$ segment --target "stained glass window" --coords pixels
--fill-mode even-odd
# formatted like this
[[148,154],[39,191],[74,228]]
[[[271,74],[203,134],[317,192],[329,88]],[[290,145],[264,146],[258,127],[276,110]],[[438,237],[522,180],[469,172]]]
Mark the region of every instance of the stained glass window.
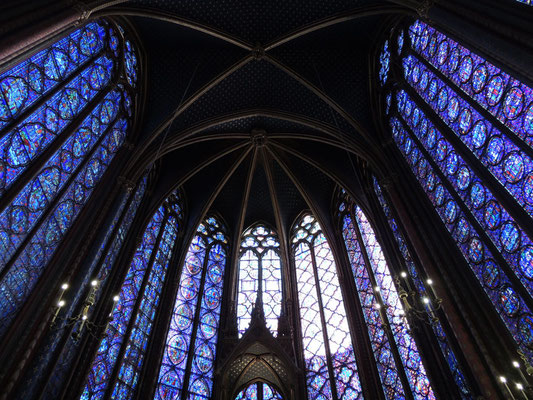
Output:
[[[416,344],[410,333],[410,328],[405,316],[405,312],[400,301],[400,297],[382,250],[371,225],[363,211],[346,197],[341,204],[342,231],[346,246],[363,312],[382,385],[385,396],[390,399],[406,398],[406,393],[411,393],[415,399],[431,399],[435,398]],[[403,387],[399,375],[402,368],[409,383],[409,387]]]
[[[430,285],[431,279],[423,279],[412,257],[402,233],[385,198],[381,188],[375,176],[373,180],[374,189],[387,220],[399,250],[404,260],[407,271],[405,271],[413,281],[417,293],[419,298],[430,298],[432,289],[426,287]],[[437,339],[444,358],[448,364],[451,373],[458,388],[462,399],[473,399],[474,396],[462,371],[462,367],[456,356],[452,345],[449,340],[441,321],[437,318],[431,318],[431,327]],[[429,310],[430,304],[425,307]]]
[[279,392],[275,388],[268,384],[263,382],[259,382],[250,385],[239,392],[235,399],[236,400],[283,400],[283,398]]
[[[124,141],[130,128],[133,104],[130,85],[116,84],[127,72],[121,69],[118,47],[122,40],[114,24],[102,20],[87,24],[0,75],[0,336],[3,335],[35,286],[58,246],[77,217]],[[132,57],[136,59],[135,50],[131,46]]]
[[[96,279],[98,283],[95,299],[95,304],[99,301],[108,280],[108,277],[121,249],[127,234],[131,226],[146,189],[147,181],[147,174],[140,181],[135,191],[128,196],[124,196],[117,213],[111,224],[99,249],[85,276],[82,287],[89,287],[91,279]],[[80,289],[66,307],[64,316],[66,325],[61,327],[72,333],[62,348],[51,377],[46,386],[44,398],[55,398],[60,397],[60,391],[64,382],[65,375],[69,370],[79,347],[76,339],[80,323],[73,325],[69,324],[67,316],[74,317],[75,308],[83,299],[84,291]],[[53,354],[53,350],[60,338],[63,330],[58,329],[49,337],[50,343],[44,346],[43,357],[49,357]],[[32,385],[26,385],[24,390],[29,390]],[[29,394],[21,397],[32,397]],[[40,359],[39,364],[45,362]]]
[[242,238],[239,264],[238,297],[237,314],[239,334],[243,334],[249,326],[252,310],[260,293],[262,297],[261,302],[267,326],[273,334],[277,335],[278,318],[280,317],[282,296],[281,263],[279,255],[279,242],[274,231],[264,225],[259,224],[245,231]]
[[390,113],[389,123],[394,141],[481,285],[522,352],[533,359],[533,317],[524,297],[533,295],[533,243],[530,230],[533,205],[533,89],[435,29],[420,21],[416,21],[409,27],[404,46],[396,62],[406,82],[397,89],[386,89],[386,106]]
[[312,215],[306,214],[299,219],[293,228],[292,249],[296,270],[298,295],[308,394],[309,399],[337,398],[362,399],[362,392],[346,312],[337,273],[337,267],[331,250],[318,222]]
[[[141,241],[136,250],[127,273],[115,306],[111,313],[112,319],[107,328],[91,367],[81,398],[95,400],[104,397],[107,390],[111,390],[114,397],[131,398],[135,390],[147,343],[152,328],[154,316],[158,306],[162,288],[174,249],[181,218],[181,208],[178,202],[179,197],[174,194],[157,210],[148,224]],[[115,370],[118,377],[112,389],[110,387],[110,380]]]
[[171,399],[180,398],[185,391],[186,398],[203,399],[210,399],[212,394],[215,362],[223,284],[226,262],[228,241],[225,229],[214,217],[208,217],[199,226],[188,250],[180,277],[173,315],[168,332],[155,395],[155,399]]

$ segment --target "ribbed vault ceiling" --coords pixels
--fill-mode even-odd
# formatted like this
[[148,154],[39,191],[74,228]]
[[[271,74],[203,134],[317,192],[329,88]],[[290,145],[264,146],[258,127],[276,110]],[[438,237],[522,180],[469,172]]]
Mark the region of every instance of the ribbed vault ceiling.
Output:
[[355,172],[368,164],[379,165],[381,142],[374,124],[375,113],[373,101],[376,47],[392,21],[404,11],[391,2],[343,0],[269,1],[222,1],[132,0],[105,12],[127,17],[137,32],[142,49],[145,74],[143,118],[140,125],[138,150],[130,161],[128,173],[134,179],[156,159],[160,173],[153,195],[154,208],[174,187],[182,186],[187,199],[190,229],[207,210],[218,211],[232,232],[237,232],[261,219],[287,233],[296,216],[304,209],[311,208],[320,216],[327,216],[336,184],[344,185],[355,196],[362,194]]

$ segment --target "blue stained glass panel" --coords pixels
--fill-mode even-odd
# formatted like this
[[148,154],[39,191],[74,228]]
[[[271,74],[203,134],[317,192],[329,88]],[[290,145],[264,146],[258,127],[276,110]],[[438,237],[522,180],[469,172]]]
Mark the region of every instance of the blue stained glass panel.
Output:
[[8,124],[45,94],[49,92],[79,67],[103,50],[105,45],[106,35],[105,22],[92,22],[77,30],[48,48],[39,52],[33,56],[0,75],[0,130]]
[[[533,329],[531,312],[520,297],[516,297],[519,301],[518,310],[510,314],[503,303],[499,288],[512,288],[512,284],[504,272],[497,266],[490,251],[483,242],[479,239],[479,235],[460,209],[457,218],[452,223],[447,220],[445,212],[445,203],[453,201],[453,197],[442,184],[440,179],[430,166],[427,170],[427,175],[423,178],[419,172],[418,163],[425,159],[420,155],[414,162],[411,153],[421,154],[418,146],[412,143],[408,146],[409,135],[406,129],[398,119],[393,117],[390,121],[393,137],[398,147],[404,156],[415,176],[425,191],[448,230],[456,242],[461,252],[493,304],[521,350],[529,357],[533,357],[533,353],[530,349],[533,343]],[[497,275],[493,273],[487,274],[486,270],[497,271]],[[461,230],[455,228],[462,224]],[[479,190],[475,196],[480,196]]]
[[128,39],[125,42],[125,55],[124,53],[126,72],[128,82],[131,86],[135,87],[137,82],[138,69],[137,60],[137,56],[135,51],[134,46]]
[[[6,265],[12,256],[46,211],[49,205],[61,191],[64,186],[69,184],[72,178],[82,173],[86,176],[86,184],[90,187],[94,186],[96,176],[99,175],[101,163],[98,158],[93,158],[85,165],[84,160],[101,137],[107,134],[105,139],[110,147],[111,154],[115,153],[125,134],[127,126],[126,120],[119,121],[120,128],[115,127],[108,133],[108,127],[111,126],[118,113],[118,108],[123,98],[119,91],[110,92],[100,105],[85,119],[80,127],[56,152],[42,167],[40,173],[27,184],[13,201],[0,215],[0,249],[2,264]],[[76,200],[85,197],[85,185],[77,185],[74,193]],[[68,203],[64,203],[62,215],[66,217],[69,208]]]
[[150,272],[138,312],[129,338],[127,342],[124,357],[121,362],[119,368],[118,378],[113,391],[112,397],[124,399],[133,397],[143,363],[145,350],[150,336],[155,315],[159,302],[162,289],[169,263],[173,253],[174,244],[178,233],[178,219],[170,214],[166,222],[161,240],[159,244],[152,268]]
[[[410,119],[405,113],[405,106],[398,110],[416,137],[436,163],[442,173],[451,184],[488,236],[528,291],[533,294],[533,283],[530,279],[531,273],[529,268],[523,269],[519,261],[521,254],[533,245],[530,239],[498,201],[489,188],[485,187],[482,181],[473,170],[454,149],[452,144],[448,142],[423,113],[420,109],[421,121],[417,126],[413,121],[412,114]],[[444,154],[440,155],[435,149],[428,148],[427,135],[428,130],[432,131]],[[470,184],[477,191],[484,191],[483,201],[472,197]],[[397,94],[403,97],[402,105],[412,101],[406,93],[402,91]],[[457,216],[455,202],[447,202],[454,207],[453,215]],[[448,217],[448,222],[454,222],[455,218]],[[418,111],[418,107],[413,103],[412,108]],[[453,156],[453,167],[451,167],[451,156]],[[462,174],[457,173],[462,170]]]
[[95,96],[110,80],[114,62],[106,56],[102,56],[84,70],[67,85],[57,93],[46,103],[12,129],[4,134],[0,141],[0,163],[4,166],[0,170],[0,195],[6,190],[27,167],[33,159],[42,153],[48,146]]
[[[409,32],[413,48],[418,53],[450,79],[461,91],[490,112],[495,117],[503,123],[529,146],[533,146],[533,89],[527,86],[461,45],[421,21],[417,21],[410,27]],[[424,37],[429,37],[442,46],[446,44],[451,56],[442,60],[431,53],[426,45]]]
[[[428,295],[424,281],[420,275],[408,249],[406,242],[398,226],[390,208],[375,177],[373,177],[373,181],[374,189],[393,234],[401,254],[407,267],[409,274],[413,281],[421,298]],[[448,340],[447,336],[439,320],[434,320],[431,326],[437,339],[442,353],[449,366],[450,371],[458,388],[462,399],[466,400],[473,399],[473,395],[452,347]]]
[[[294,228],[293,247],[297,279],[298,296],[306,370],[308,395],[310,399],[332,398],[332,383],[334,386],[339,398],[362,399],[362,390],[359,380],[354,351],[352,345],[348,323],[336,270],[336,266],[333,255],[317,221],[310,215],[304,215]],[[331,356],[332,375],[336,377],[335,382],[330,382],[328,361],[325,342],[327,343]],[[322,317],[326,326],[322,326]]]
[[[486,119],[469,104],[412,55],[403,59],[404,73],[407,81],[438,114],[441,118],[502,185],[527,212],[533,213],[533,169],[533,160],[529,157],[510,139],[494,125]],[[410,118],[413,101],[407,101],[406,94],[400,94],[402,104],[398,106],[403,110],[405,108],[406,118]],[[455,107],[460,107],[461,112],[454,112]],[[427,80],[431,81],[429,85],[424,84]],[[422,79],[425,75],[427,79]]]
[[[123,244],[126,236],[132,223],[145,192],[147,181],[147,175],[145,174],[138,184],[137,189],[133,195],[133,198],[114,237],[108,252],[103,261],[98,272],[97,277],[99,283],[96,295],[96,303],[100,298],[104,287],[112,267],[113,266]],[[65,377],[71,366],[78,349],[77,344],[71,336],[60,355],[52,376],[44,390],[44,399],[54,399],[59,397],[61,388],[64,383]],[[98,260],[103,255],[104,245],[102,245],[97,257]],[[117,220],[113,222],[113,227],[118,221],[119,213],[117,213]],[[77,305],[79,298],[72,303]],[[124,206],[126,205],[126,201],[124,201]]]
[[105,394],[110,377],[117,361],[118,354],[122,345],[128,324],[132,316],[132,312],[139,292],[144,275],[148,267],[148,263],[164,219],[164,209],[162,205],[156,212],[149,223],[145,231],[141,242],[136,250],[120,292],[118,301],[112,312],[112,320],[107,328],[91,367],[81,398],[85,400],[92,400],[101,399]]
[[[197,328],[195,346],[190,375],[189,390],[189,398],[199,399],[203,398],[207,399],[212,397],[213,382],[220,313],[222,298],[223,280],[225,268],[226,256],[226,250],[219,244],[215,244],[210,248],[207,264],[207,269],[203,291],[202,301],[200,305],[200,320]],[[198,386],[202,388],[202,391],[197,391]]]
[[303,242],[296,247],[294,255],[298,280],[298,294],[300,306],[300,317],[302,332],[304,351],[304,358],[306,363],[307,385],[308,394],[310,399],[319,399],[322,395],[326,398],[331,398],[331,390],[324,343],[324,333],[323,328],[320,322],[320,312],[315,280],[313,273],[311,250],[307,243]]
[[127,120],[119,119],[108,133],[69,186],[49,215],[22,251],[9,270],[0,284],[0,303],[2,312],[0,317],[1,335],[5,331],[17,311],[27,298],[54,252],[92,193],[93,189],[104,173],[125,138],[128,125]]
[[343,235],[354,277],[360,302],[367,327],[374,356],[376,362],[384,393],[387,399],[404,399],[405,395],[397,369],[395,361],[387,335],[383,327],[377,300],[374,294],[373,287],[366,269],[362,251],[359,244],[352,218],[349,214],[344,216],[343,227]]
[[355,217],[361,233],[362,240],[365,246],[376,283],[379,287],[381,296],[387,307],[384,307],[394,337],[396,342],[413,395],[417,399],[436,399],[433,392],[415,342],[409,332],[409,327],[403,316],[404,313],[399,296],[380,245],[370,224],[366,216],[358,206],[355,211]]
[[[220,225],[212,216],[199,225],[197,232],[189,247],[181,273],[173,315],[167,335],[165,348],[159,372],[159,376],[155,394],[155,399],[173,399],[182,395],[184,389],[190,398],[209,398],[212,387],[212,381],[219,322],[223,280],[226,258],[226,250],[221,243],[227,243],[227,238]],[[190,371],[186,369],[189,357],[193,357],[191,361],[192,367]],[[184,388],[186,378],[190,379],[188,387]],[[194,322],[198,314],[199,323]]]
[[390,66],[390,57],[389,42],[385,40],[384,44],[380,57],[380,65],[379,78],[382,85],[386,83],[388,77]]

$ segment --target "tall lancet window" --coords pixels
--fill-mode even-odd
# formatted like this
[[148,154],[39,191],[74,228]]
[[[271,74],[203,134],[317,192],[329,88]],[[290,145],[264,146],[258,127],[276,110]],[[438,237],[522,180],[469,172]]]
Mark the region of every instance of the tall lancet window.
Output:
[[337,267],[331,250],[318,222],[311,214],[305,214],[297,220],[292,232],[292,250],[296,271],[300,320],[302,333],[308,396],[310,400],[320,399],[362,399],[362,390],[359,379],[355,355],[342,294],[337,274]]
[[[0,73],[0,337],[4,334],[34,288],[43,272],[54,256],[56,249],[72,226],[114,157],[121,147],[131,127],[135,78],[129,79],[132,73],[138,74],[135,60],[130,71],[123,68],[121,58],[125,48],[124,33],[113,24],[102,20],[85,25],[11,68]],[[129,58],[137,60],[132,43]]]
[[133,398],[144,359],[144,353],[152,330],[155,314],[158,308],[167,270],[177,246],[176,240],[181,223],[181,207],[178,196],[174,193],[157,210],[147,225],[143,237],[134,254],[119,294],[114,299],[115,303],[111,315],[112,319],[105,332],[90,370],[81,398],[94,400],[103,398],[107,394],[114,398]]
[[182,398],[211,399],[212,393],[221,304],[228,243],[226,231],[222,224],[214,217],[208,217],[199,226],[186,255],[180,278],[173,314],[167,336],[154,399],[172,400]]
[[262,224],[258,224],[245,231],[242,237],[239,264],[238,293],[237,315],[239,335],[242,336],[250,324],[252,311],[256,303],[262,306],[266,324],[273,335],[277,335],[278,321],[281,314],[282,291],[281,270],[281,263],[279,253],[279,243],[277,236],[273,230]]
[[[363,313],[367,326],[373,352],[384,393],[387,399],[407,398],[412,395],[415,399],[435,399],[415,342],[410,333],[410,328],[407,322],[397,289],[380,245],[368,220],[360,208],[349,201],[343,200],[339,208],[342,220],[342,231]],[[403,387],[400,377],[404,373],[410,387]]]
[[516,343],[519,350],[529,359],[533,359],[533,216],[533,89],[423,22],[417,21],[408,28],[403,48],[390,53],[404,80],[400,85],[384,86],[392,135],[400,152],[472,271]]

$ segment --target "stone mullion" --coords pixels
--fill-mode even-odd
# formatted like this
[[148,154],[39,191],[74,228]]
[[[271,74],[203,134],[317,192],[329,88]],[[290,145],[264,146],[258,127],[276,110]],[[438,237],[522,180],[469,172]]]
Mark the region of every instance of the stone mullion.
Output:
[[101,326],[100,331],[94,335],[86,335],[82,340],[80,344],[78,354],[73,364],[70,375],[65,380],[65,384],[60,397],[61,398],[67,397],[68,393],[73,393],[79,397],[84,386],[87,375],[105,332],[109,319],[109,313],[113,311],[109,309],[111,302],[109,301],[121,288],[128,271],[136,249],[142,240],[145,228],[147,223],[146,218],[151,217],[149,208],[150,192],[148,187],[138,209],[129,231],[126,236],[122,247],[109,276],[100,299],[93,312],[93,321],[97,326]]
[[[466,162],[484,183],[497,200],[501,203],[503,207],[529,236],[533,239],[533,223],[525,223],[532,220],[531,215],[526,212],[513,197],[498,179],[495,178],[483,164],[463,142],[453,130],[442,120],[437,112],[433,110],[411,85],[406,82],[402,86],[409,94],[417,106],[421,108],[426,116],[435,126],[445,139],[453,145],[454,149]],[[508,138],[528,156],[533,159],[533,149],[528,146],[513,133],[474,101],[462,95],[461,89],[456,89],[458,97],[462,97],[465,101],[478,111],[484,118],[492,123]],[[439,76],[448,86],[453,87],[454,83],[450,81],[444,76]],[[428,62],[424,64],[436,74],[441,75],[439,71],[433,68]],[[420,59],[422,63],[426,60]]]
[[[473,376],[469,365],[464,358],[463,354],[457,343],[455,335],[450,326],[447,315],[441,307],[440,309],[433,311],[440,317],[439,320],[445,331],[447,341],[459,362],[468,384],[475,394],[480,392],[479,388]],[[403,224],[399,223],[401,220],[398,215],[390,200],[382,188],[382,193],[389,208],[389,210],[393,215],[401,235],[404,239],[413,263],[421,281],[425,281],[427,277],[426,273],[421,267],[421,262],[415,250],[412,245],[409,235],[405,232]],[[389,224],[379,201],[376,199],[374,202],[377,214],[381,216],[383,232],[390,237],[390,245],[391,251],[398,260],[399,265],[404,265],[405,261],[399,249],[393,233],[392,228]],[[439,276],[431,276],[435,286],[439,286],[441,279]],[[451,372],[446,361],[443,360],[446,364],[444,368],[447,375]],[[407,278],[412,286],[412,287],[417,288],[409,274]],[[432,336],[436,340],[434,331],[428,329],[427,334]],[[439,348],[437,350],[442,360],[443,355]],[[451,383],[456,384],[452,377]],[[437,342],[435,346],[439,346]],[[418,289],[415,290],[418,294]],[[437,292],[434,296],[437,297]]]
[[117,356],[113,371],[109,378],[105,394],[103,398],[105,400],[110,400],[115,386],[118,380],[118,376],[120,371],[120,366],[123,361],[126,350],[132,331],[134,328],[141,304],[143,300],[145,289],[148,284],[150,275],[165,231],[169,218],[168,210],[165,210],[163,221],[161,223],[160,227],[148,264],[144,273],[143,279],[135,301],[127,328],[123,336],[123,339],[120,350]]
[[[501,347],[500,337],[495,341],[486,335],[481,336],[481,332],[485,332],[488,325],[494,333],[503,327],[502,323],[486,318],[485,313],[492,305],[482,289],[472,278],[470,268],[446,229],[434,229],[442,224],[436,212],[432,211],[433,207],[397,148],[391,155],[391,170],[398,171],[403,178],[401,183],[394,181],[385,187],[392,201],[393,208],[397,211],[401,224],[406,230],[415,250],[414,254],[420,258],[422,269],[436,281],[442,280],[447,291],[438,291],[439,284],[435,285],[439,295],[443,300],[443,311],[450,322],[455,334],[462,339],[459,343],[463,352],[468,355],[476,379],[485,396],[490,396],[491,392],[498,391],[495,380],[494,359],[490,353],[485,341],[488,337],[492,350]],[[510,349],[513,342],[511,338],[506,338],[506,347]],[[452,308],[460,310],[458,314]],[[457,279],[458,275],[464,279]],[[477,299],[473,303],[472,298]]]
[[63,185],[63,187],[56,193],[54,198],[47,206],[47,210],[39,217],[38,221],[28,233],[6,265],[0,274],[0,279],[3,279],[7,273],[16,261],[31,239],[54,210],[55,206],[59,203],[62,197],[67,191],[78,175],[89,162],[109,133],[114,127],[115,123],[122,118],[122,114],[118,113],[114,120],[109,123],[109,125],[93,145],[90,151],[85,155],[83,160],[73,172]]
[[192,367],[192,363],[195,353],[195,344],[200,318],[203,294],[207,272],[209,265],[209,260],[211,249],[218,243],[211,243],[210,245],[206,246],[200,283],[197,295],[198,296],[197,301],[190,339],[187,360],[181,393],[181,400],[187,400],[189,395],[189,385]]
[[153,393],[157,386],[158,376],[161,360],[161,352],[165,350],[165,345],[157,346],[165,343],[168,327],[173,314],[173,307],[166,307],[162,305],[173,305],[175,300],[182,270],[188,247],[184,241],[184,232],[181,226],[184,222],[178,219],[180,228],[173,247],[172,254],[161,295],[160,305],[154,319],[153,326],[153,331],[148,341],[144,364],[139,379],[136,392],[134,398],[139,400],[151,398],[155,395]]
[[[371,344],[371,342],[364,317],[360,300],[357,294],[357,288],[355,284],[350,261],[348,256],[342,231],[343,215],[340,215],[334,234],[335,240],[334,246],[337,260],[339,260],[338,267],[341,271],[339,275],[341,287],[347,315],[352,343],[356,357],[359,377],[362,378],[362,385],[364,398],[381,399],[385,399],[380,378]],[[349,307],[352,303],[356,307]]]
[[315,280],[315,289],[317,297],[322,328],[323,334],[324,345],[326,352],[326,361],[328,368],[328,372],[332,396],[334,400],[339,400],[337,391],[331,352],[329,344],[329,334],[328,334],[326,321],[324,313],[324,308],[321,293],[319,278],[317,268],[317,263],[316,261],[314,244],[308,243],[310,253],[312,262],[311,265]]
[[[397,345],[395,338],[392,332],[388,317],[384,309],[387,306],[381,298],[380,293],[373,292],[376,300],[380,302],[382,307],[378,311],[380,315],[384,331],[386,332],[390,347],[394,357],[396,369],[402,383],[405,395],[408,400],[414,400],[414,397],[404,367]],[[355,215],[355,209],[350,205],[350,211],[353,225],[358,243],[364,260],[365,266],[368,276],[373,288],[378,287],[371,265],[367,250],[362,238],[361,232]]]
[[[419,147],[422,157],[424,157],[440,179],[443,185],[451,195],[454,200],[465,215],[470,223],[475,229],[477,234],[491,252],[493,257],[497,263],[502,269],[508,278],[513,284],[513,288],[517,291],[524,300],[529,309],[533,311],[533,299],[522,283],[491,239],[470,210],[439,167],[423,146],[407,124],[403,123],[405,129],[415,144]],[[398,116],[403,122],[403,117]],[[445,223],[441,221],[442,225]]]
[[[439,345],[433,329],[427,324],[425,320],[418,320],[414,318],[410,318],[409,324],[415,329],[411,329],[411,333],[417,344],[419,349],[419,353],[424,362],[424,366],[429,376],[432,388],[438,393],[440,398],[444,398],[454,392],[453,396],[457,399],[461,397],[448,365],[444,359]],[[408,271],[404,265],[404,261],[399,252],[394,236],[376,196],[374,195],[372,186],[370,182],[367,192],[367,195],[372,213],[371,221],[376,228],[375,233],[383,250],[384,255],[390,270],[395,272],[396,277],[400,276],[400,271],[404,269]],[[408,274],[411,288],[416,288]],[[422,306],[421,302],[417,301],[417,306]],[[428,315],[430,322],[432,317]],[[437,364],[433,360],[438,360]],[[417,289],[415,293],[419,294]],[[406,288],[408,292],[410,288]]]

